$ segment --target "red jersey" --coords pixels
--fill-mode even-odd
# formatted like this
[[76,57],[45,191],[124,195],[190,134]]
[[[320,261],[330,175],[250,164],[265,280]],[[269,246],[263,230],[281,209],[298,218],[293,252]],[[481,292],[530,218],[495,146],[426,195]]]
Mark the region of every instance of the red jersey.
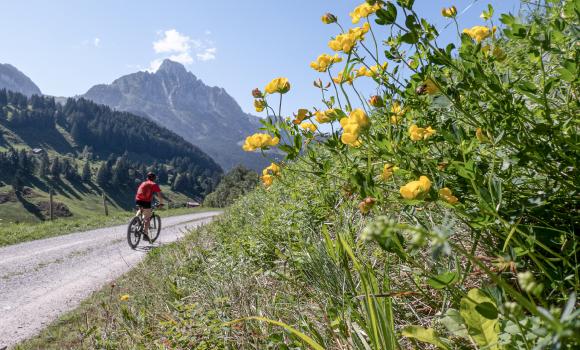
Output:
[[161,192],[161,190],[159,186],[154,182],[150,180],[145,180],[147,181],[142,182],[138,188],[136,196],[136,200],[141,201],[151,202],[153,197],[153,193],[157,193]]

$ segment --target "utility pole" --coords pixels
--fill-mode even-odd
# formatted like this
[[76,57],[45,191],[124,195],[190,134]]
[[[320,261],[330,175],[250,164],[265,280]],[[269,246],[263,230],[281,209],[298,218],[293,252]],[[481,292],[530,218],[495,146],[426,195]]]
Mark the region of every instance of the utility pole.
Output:
[[108,216],[108,212],[107,201],[105,193],[103,191],[102,195],[103,203],[105,214],[105,216]]
[[50,187],[49,192],[49,216],[51,222],[54,218],[53,203],[53,189],[54,188]]

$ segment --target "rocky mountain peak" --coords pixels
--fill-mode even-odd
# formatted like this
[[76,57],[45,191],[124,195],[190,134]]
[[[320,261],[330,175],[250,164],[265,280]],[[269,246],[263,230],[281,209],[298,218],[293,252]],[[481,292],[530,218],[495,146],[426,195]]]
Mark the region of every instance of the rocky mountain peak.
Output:
[[225,169],[229,169],[238,164],[242,164],[258,170],[266,163],[259,155],[242,152],[241,145],[245,137],[258,129],[260,121],[257,117],[244,113],[235,100],[222,87],[211,87],[206,85],[180,63],[166,59],[155,73],[139,72],[120,77],[109,85],[97,85],[90,89],[83,96],[98,103],[105,104],[117,110],[126,111],[147,117],[178,134],[210,155]]
[[183,64],[173,61],[169,59],[165,59],[161,65],[158,69],[155,74],[158,75],[168,75],[176,77],[184,77],[188,75],[195,76],[191,73],[187,71]]

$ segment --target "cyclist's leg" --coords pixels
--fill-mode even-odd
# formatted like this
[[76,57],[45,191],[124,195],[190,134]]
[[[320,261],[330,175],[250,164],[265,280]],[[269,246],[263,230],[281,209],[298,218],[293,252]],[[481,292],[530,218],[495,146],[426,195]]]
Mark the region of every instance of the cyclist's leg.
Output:
[[142,210],[144,217],[144,231],[147,236],[149,233],[150,220],[152,215],[152,209],[150,208],[143,208]]

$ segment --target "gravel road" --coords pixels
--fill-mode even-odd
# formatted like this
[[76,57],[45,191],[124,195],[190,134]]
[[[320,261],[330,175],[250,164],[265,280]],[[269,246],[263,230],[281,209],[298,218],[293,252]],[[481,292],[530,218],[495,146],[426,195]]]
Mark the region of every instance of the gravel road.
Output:
[[[122,225],[101,229],[76,233],[9,246],[0,249],[0,349],[13,346],[19,342],[36,334],[44,327],[64,313],[76,307],[83,299],[129,270],[143,259],[149,249],[149,244],[142,241],[136,251],[128,246],[126,235],[127,225]],[[211,221],[212,217],[221,213],[217,211],[208,212],[163,218],[161,235],[153,246],[157,246],[177,240],[188,230]]]

